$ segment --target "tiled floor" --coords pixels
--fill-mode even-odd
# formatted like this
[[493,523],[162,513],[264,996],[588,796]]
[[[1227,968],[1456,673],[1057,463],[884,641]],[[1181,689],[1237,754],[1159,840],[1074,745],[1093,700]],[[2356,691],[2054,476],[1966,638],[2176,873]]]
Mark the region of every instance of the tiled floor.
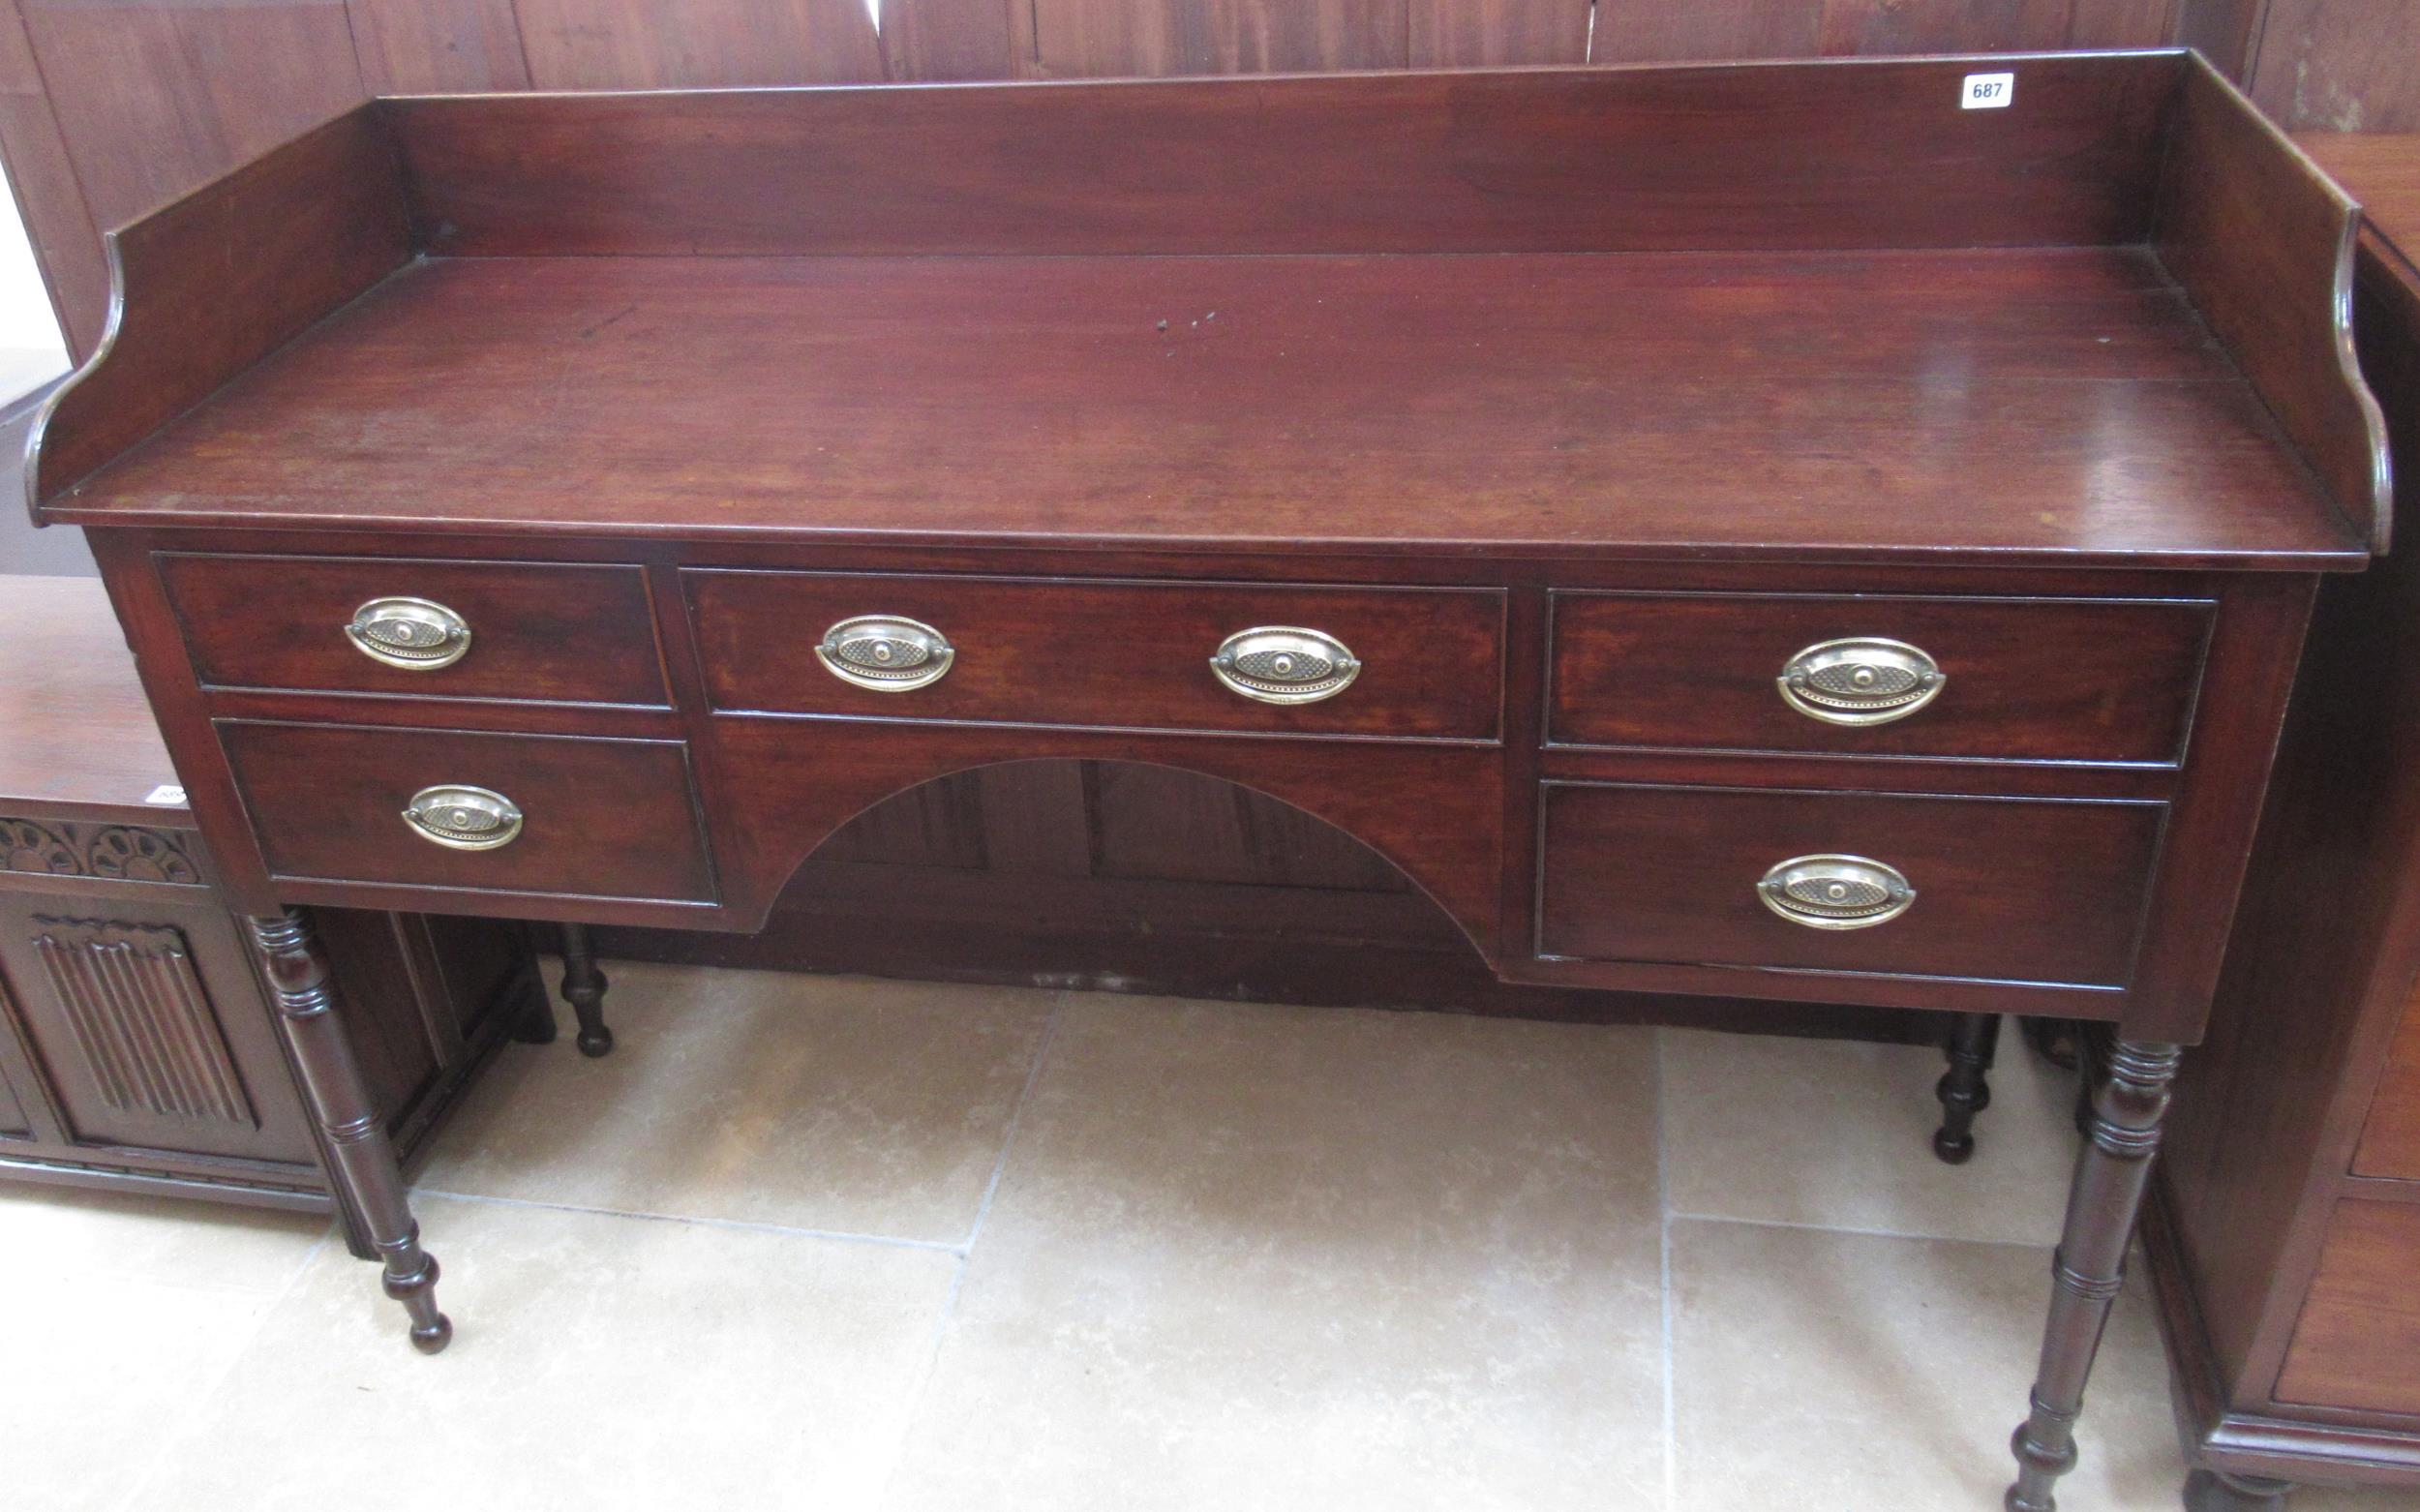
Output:
[[[2063,1086],[2011,1045],[1975,1164],[1953,1171],[1929,1156],[1935,1053],[1895,1047],[618,966],[610,1004],[620,1047],[602,1064],[555,1046],[510,1046],[422,1171],[416,1202],[459,1333],[445,1356],[415,1356],[374,1276],[313,1222],[89,1195],[0,1195],[0,1507],[15,1512],[174,1506],[186,1512],[702,1508],[1533,1512],[1995,1509],[2030,1366],[2070,1143]],[[2149,1309],[2129,1295],[2097,1379],[2068,1512],[2168,1512],[2181,1474]],[[2420,1496],[2312,1491],[2300,1512],[2420,1512]]]

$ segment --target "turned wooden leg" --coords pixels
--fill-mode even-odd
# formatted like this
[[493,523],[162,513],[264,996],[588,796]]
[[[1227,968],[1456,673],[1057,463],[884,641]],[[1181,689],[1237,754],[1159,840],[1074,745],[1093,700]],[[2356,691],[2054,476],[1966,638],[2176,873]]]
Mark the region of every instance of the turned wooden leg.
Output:
[[2198,1468],[2191,1472],[2183,1488],[2183,1503],[2188,1512],[2286,1512],[2290,1482],[2260,1477],[2230,1474]]
[[1938,1158],[1951,1164],[1966,1164],[1975,1152],[1973,1129],[1976,1117],[1989,1106],[1990,1095],[1987,1077],[1995,1060],[2002,1017],[1995,1013],[1960,1013],[1947,1047],[1949,1068],[1936,1085],[1936,1095],[1944,1109],[1944,1122],[1932,1140]]
[[2053,1484],[2075,1464],[2073,1428],[2110,1310],[2122,1285],[2125,1257],[2142,1202],[2182,1049],[2172,1044],[2120,1041],[2112,1050],[2105,1079],[2096,1093],[2092,1124],[2073,1176],[2061,1242],[2053,1259],[2053,1288],[2029,1416],[2012,1436],[2019,1473],[2004,1498],[2007,1512],[2054,1512]]
[[426,1354],[439,1352],[451,1339],[452,1324],[438,1308],[435,1291],[439,1267],[421,1248],[395,1153],[362,1074],[346,1027],[335,1013],[336,1000],[328,960],[303,914],[289,909],[282,915],[250,919],[249,924],[257,956],[277,1002],[279,1025],[330,1155],[331,1178],[383,1266],[383,1289],[409,1313],[411,1344]]
[[604,1021],[602,1005],[609,980],[596,965],[587,925],[567,922],[561,926],[564,969],[560,994],[573,1009],[579,1023],[577,1043],[582,1053],[592,1058],[602,1057],[612,1049],[615,1039]]

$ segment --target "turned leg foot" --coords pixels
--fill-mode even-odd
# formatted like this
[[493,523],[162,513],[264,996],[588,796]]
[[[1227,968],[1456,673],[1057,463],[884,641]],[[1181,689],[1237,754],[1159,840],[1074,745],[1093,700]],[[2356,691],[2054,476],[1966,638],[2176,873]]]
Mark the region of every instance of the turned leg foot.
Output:
[[249,921],[255,953],[277,1001],[278,1022],[319,1134],[331,1180],[361,1236],[382,1264],[384,1290],[408,1313],[410,1343],[423,1353],[437,1353],[449,1343],[453,1327],[436,1303],[437,1263],[421,1247],[395,1153],[364,1079],[346,1026],[337,1015],[335,990],[327,959],[305,916],[292,910]]
[[577,1043],[582,1053],[592,1058],[604,1057],[614,1046],[614,1038],[603,1017],[603,1001],[609,980],[596,965],[587,925],[567,923],[561,926],[564,963],[561,996],[573,1009],[579,1024]]
[[2188,1512],[2286,1512],[2290,1483],[2262,1477],[2229,1474],[2198,1468],[2191,1472],[2183,1487],[2183,1503]]
[[2053,1258],[2053,1287],[2030,1414],[2012,1441],[2019,1471],[2005,1499],[2007,1512],[2054,1512],[2053,1483],[2076,1464],[2073,1430],[2108,1315],[2122,1285],[2126,1252],[2141,1206],[2181,1051],[2176,1045],[2120,1041],[2094,1100],[2094,1117],[2072,1185],[2062,1238]]
[[1945,1163],[1961,1165],[1971,1159],[1976,1148],[1972,1131],[1977,1117],[1990,1105],[1988,1074],[1994,1063],[2002,1019],[1997,1013],[1959,1014],[1947,1048],[1949,1068],[1936,1085],[1936,1095],[1944,1110],[1943,1124],[1932,1138],[1936,1155]]

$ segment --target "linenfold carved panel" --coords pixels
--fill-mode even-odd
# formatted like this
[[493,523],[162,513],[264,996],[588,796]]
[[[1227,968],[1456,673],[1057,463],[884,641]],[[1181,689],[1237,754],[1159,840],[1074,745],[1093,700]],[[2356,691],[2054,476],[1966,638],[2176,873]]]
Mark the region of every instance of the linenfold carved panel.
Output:
[[10,998],[5,977],[0,977],[0,1139],[22,1139],[32,1134],[31,1123],[25,1109],[26,1098],[11,1083],[7,1072],[10,1061],[7,1041],[15,1034],[16,1008]]
[[37,916],[36,951],[100,1095],[115,1109],[258,1128],[258,1121],[235,1068],[185,935],[171,926]]

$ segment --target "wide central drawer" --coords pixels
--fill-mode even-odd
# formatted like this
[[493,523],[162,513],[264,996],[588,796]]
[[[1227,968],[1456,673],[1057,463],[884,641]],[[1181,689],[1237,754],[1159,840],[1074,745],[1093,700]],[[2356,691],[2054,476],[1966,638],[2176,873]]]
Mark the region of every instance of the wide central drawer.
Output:
[[[1543,790],[1538,953],[1586,960],[1726,965],[2113,987],[2129,983],[2166,808],[2158,802],[1551,782]],[[1913,892],[1912,901],[1884,895],[1898,883]]]
[[711,902],[716,895],[684,745],[681,741],[222,720],[219,734],[273,877],[680,902]]
[[[710,701],[719,711],[1492,741],[1499,732],[1504,594],[1491,590],[1127,582],[698,569],[682,573]],[[1318,655],[1298,648],[1323,642],[1352,659],[1350,681],[1324,697],[1273,700],[1235,690],[1213,671],[1212,658],[1248,631],[1281,632],[1256,664],[1278,678]],[[887,686],[863,686],[884,677],[867,650],[841,651],[851,625],[890,627],[875,651],[898,656],[901,674]]]
[[1969,598],[1892,595],[1566,592],[1555,595],[1549,741],[1555,744],[2166,765],[2181,763],[2213,613],[2209,601]]

